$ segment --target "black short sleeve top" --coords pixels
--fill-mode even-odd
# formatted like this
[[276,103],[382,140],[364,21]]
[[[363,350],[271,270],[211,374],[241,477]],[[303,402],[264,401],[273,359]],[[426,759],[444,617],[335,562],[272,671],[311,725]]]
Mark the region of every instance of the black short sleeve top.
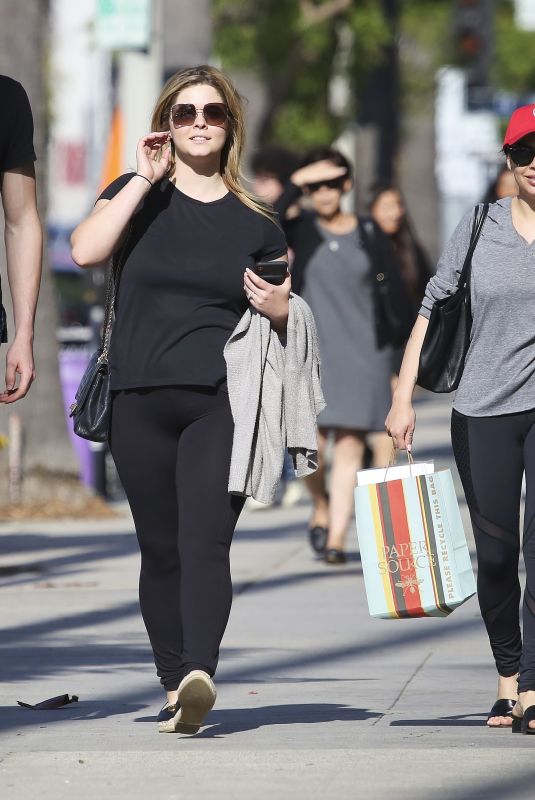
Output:
[[[261,259],[272,260],[285,255],[287,247],[283,232],[275,222],[249,208],[230,192],[221,199],[207,203],[188,197],[165,178],[151,189],[133,218],[133,225],[125,248],[124,262],[116,304],[116,314],[110,352],[111,386],[112,390],[169,385],[216,386],[226,378],[226,366],[223,355],[224,346],[248,305],[243,289],[243,272]],[[126,174],[118,178],[103,191],[98,199],[112,199],[134,175]]]
[[4,75],[0,75],[0,102],[2,110],[0,117],[0,172],[15,169],[34,162],[36,158],[33,143],[33,118],[27,94],[20,83]]

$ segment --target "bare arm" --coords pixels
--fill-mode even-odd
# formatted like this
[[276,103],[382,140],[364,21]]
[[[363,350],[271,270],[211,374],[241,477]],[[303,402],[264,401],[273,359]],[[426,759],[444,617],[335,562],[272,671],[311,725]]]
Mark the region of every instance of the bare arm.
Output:
[[[6,390],[0,396],[0,402],[11,403],[25,396],[35,376],[33,353],[34,323],[41,276],[42,256],[42,231],[37,209],[35,174],[33,163],[2,173],[0,188],[5,218],[5,240],[8,277],[12,300],[15,326],[15,336],[7,354],[6,365]],[[18,388],[16,382],[17,373],[20,377]]]
[[135,176],[111,200],[103,199],[97,202],[89,216],[76,227],[71,236],[72,258],[78,266],[86,268],[98,266],[107,260],[118,248],[123,238],[129,222],[139,204],[151,189],[149,183],[139,176]]
[[72,259],[81,267],[95,267],[107,260],[119,248],[130,220],[141,202],[151,189],[152,185],[164,176],[169,160],[169,150],[165,148],[160,159],[156,160],[160,150],[169,140],[169,132],[155,132],[147,135],[138,142],[137,153],[137,174],[110,200],[99,200],[89,216],[78,225],[71,235]]
[[428,324],[428,319],[419,315],[415,323],[405,350],[397,385],[393,395],[393,402],[385,423],[386,430],[392,438],[394,447],[401,449],[411,450],[413,434],[415,427],[416,418],[412,403],[412,397],[417,378],[420,355]]
[[397,385],[394,392],[392,406],[385,422],[385,428],[392,437],[394,448],[411,450],[416,418],[412,403],[413,390],[416,384],[420,355],[429,320],[423,314],[430,315],[435,302],[449,296],[456,291],[465,256],[469,245],[474,215],[472,210],[464,215],[447,244],[439,260],[436,274],[429,280],[422,302],[422,309],[413,328],[404,356]]

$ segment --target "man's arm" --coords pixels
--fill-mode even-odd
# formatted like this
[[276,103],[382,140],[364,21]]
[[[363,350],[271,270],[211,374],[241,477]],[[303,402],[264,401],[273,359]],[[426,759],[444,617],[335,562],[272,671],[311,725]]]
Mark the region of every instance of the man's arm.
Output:
[[[41,276],[42,254],[42,231],[37,209],[34,165],[30,163],[2,173],[0,186],[5,218],[5,240],[8,276],[11,293],[15,326],[15,336],[7,352],[6,367],[6,391],[0,394],[0,402],[11,403],[25,396],[35,376],[33,353],[34,321]],[[17,387],[17,373],[20,377]]]

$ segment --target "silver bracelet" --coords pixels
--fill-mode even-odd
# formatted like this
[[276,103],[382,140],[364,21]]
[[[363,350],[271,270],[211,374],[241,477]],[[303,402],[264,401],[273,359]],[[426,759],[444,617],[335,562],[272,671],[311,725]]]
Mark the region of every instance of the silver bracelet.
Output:
[[151,188],[153,186],[153,182],[145,176],[141,175],[141,174],[136,172],[135,175],[141,177],[147,181],[150,184]]

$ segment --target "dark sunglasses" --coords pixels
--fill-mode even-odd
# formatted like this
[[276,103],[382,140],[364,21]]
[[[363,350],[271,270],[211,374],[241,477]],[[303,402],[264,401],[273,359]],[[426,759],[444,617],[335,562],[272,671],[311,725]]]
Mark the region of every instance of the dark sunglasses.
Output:
[[227,106],[223,103],[214,103],[206,103],[202,109],[197,109],[193,103],[179,103],[172,106],[170,114],[173,125],[176,128],[193,125],[196,121],[198,113],[202,113],[205,121],[207,125],[219,127],[224,127],[227,121],[231,116]]
[[515,165],[523,167],[531,164],[535,157],[535,147],[527,145],[513,145],[508,148],[507,154]]
[[342,176],[340,177],[311,183],[307,184],[307,188],[310,193],[316,193],[320,188],[325,187],[331,189],[342,189],[346,180],[347,180],[347,176]]

